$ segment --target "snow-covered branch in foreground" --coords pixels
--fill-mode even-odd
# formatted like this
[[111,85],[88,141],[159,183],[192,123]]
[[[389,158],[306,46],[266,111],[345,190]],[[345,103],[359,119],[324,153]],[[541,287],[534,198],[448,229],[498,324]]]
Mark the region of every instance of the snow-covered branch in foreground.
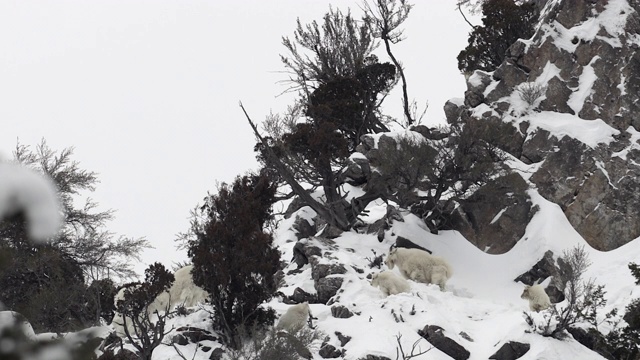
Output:
[[26,217],[28,234],[32,240],[41,242],[46,241],[55,235],[61,226],[62,220],[61,208],[60,208],[55,186],[51,180],[32,170],[20,165],[0,162],[0,220],[22,211]]

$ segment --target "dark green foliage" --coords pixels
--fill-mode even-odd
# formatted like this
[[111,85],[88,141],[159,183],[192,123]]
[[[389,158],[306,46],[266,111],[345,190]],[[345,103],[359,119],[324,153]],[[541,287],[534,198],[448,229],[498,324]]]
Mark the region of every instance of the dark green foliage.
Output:
[[[636,360],[640,354],[640,329],[635,322],[633,326],[630,324],[622,328],[615,329],[608,333],[605,338],[608,346],[615,359],[626,360]],[[640,321],[640,300],[636,300],[626,308],[627,312],[624,319],[627,319],[629,314],[633,314],[636,321]]]
[[377,168],[386,179],[387,184],[393,184],[394,188],[389,190],[387,197],[397,202],[400,207],[405,208],[417,202],[419,198],[415,190],[428,187],[428,177],[438,175],[434,170],[436,163],[438,153],[434,146],[421,137],[414,138],[408,137],[396,138],[396,146],[380,152]]
[[[77,161],[72,160],[73,148],[68,148],[58,151],[50,149],[44,140],[33,149],[23,145],[17,145],[14,155],[16,161],[49,177],[54,181],[64,214],[63,224],[58,235],[50,243],[61,250],[80,265],[88,278],[94,279],[106,277],[107,273],[123,277],[132,277],[136,275],[132,268],[131,259],[136,259],[141,250],[149,245],[142,237],[137,239],[122,237],[114,238],[114,234],[105,229],[107,222],[113,218],[112,211],[97,211],[97,204],[87,198],[79,207],[77,196],[86,191],[93,191],[98,181],[96,173],[82,169]],[[0,233],[0,241],[6,241],[13,247],[19,248],[26,241],[21,233]],[[0,224],[0,231],[4,227]]]
[[279,269],[280,252],[272,246],[273,239],[272,235],[264,232],[263,228],[272,217],[271,206],[274,201],[276,187],[265,175],[249,175],[236,178],[232,184],[221,184],[216,195],[209,195],[200,210],[205,220],[193,219],[191,231],[194,236],[189,240],[188,251],[194,266],[192,274],[195,284],[206,290],[210,295],[214,306],[213,319],[214,328],[227,336],[228,341],[234,346],[233,340],[239,328],[255,324],[259,326],[269,325],[275,320],[275,312],[271,309],[265,309],[260,306],[273,297],[277,287],[275,274]]
[[340,133],[348,140],[349,150],[353,151],[360,140],[360,136],[367,133],[384,131],[388,130],[381,120],[377,112],[378,105],[377,100],[379,94],[388,91],[395,82],[396,68],[389,63],[379,64],[377,60],[373,62],[357,72],[354,76],[337,78],[321,84],[309,97],[306,114],[317,124],[328,122],[335,124]]
[[469,73],[475,70],[493,71],[502,63],[505,58],[507,50],[518,39],[529,39],[533,34],[538,15],[534,4],[526,3],[519,5],[513,0],[487,0],[482,4],[483,26],[475,26],[469,37],[469,44],[458,56],[458,67],[462,72]]
[[638,264],[634,263],[630,263],[628,266],[632,274],[636,280],[635,281],[636,285],[640,285],[640,267]]
[[[378,31],[394,32],[394,41],[400,41],[396,29],[405,18],[410,7],[403,2],[400,16],[394,10],[381,20],[369,11],[361,22],[332,9],[325,16],[321,26],[316,22],[303,26],[299,20],[294,40],[284,37],[283,42],[290,55],[280,57],[290,74],[291,90],[297,90],[300,96],[284,115],[270,115],[264,123],[268,136],[262,136],[242,105],[241,106],[259,142],[255,149],[258,153],[258,159],[273,179],[290,187],[291,192],[282,197],[297,196],[304,204],[311,207],[329,226],[324,229],[343,231],[350,230],[368,203],[378,198],[378,194],[366,194],[350,202],[346,200],[342,187],[344,182],[343,171],[348,164],[347,158],[355,149],[363,134],[389,131],[386,125],[390,118],[380,114],[380,105],[388,93],[399,80],[398,72],[402,72],[395,60],[391,63],[380,63],[372,52],[377,45],[374,39]],[[308,185],[314,190],[320,188],[324,191],[324,197],[320,199],[310,197]],[[382,30],[372,23],[378,19],[389,25]],[[303,114],[307,116],[307,123],[297,123]],[[393,9],[397,9],[388,2],[380,3]]]
[[158,295],[164,291],[168,290],[171,286],[175,279],[173,274],[166,269],[161,263],[156,262],[148,267],[145,271],[145,281],[137,286],[130,286],[125,292],[124,299],[119,301],[116,306],[119,312],[130,317],[137,317],[153,302]]
[[96,204],[88,200],[79,209],[76,205],[76,196],[83,191],[92,191],[97,180],[96,174],[80,168],[78,163],[72,160],[72,149],[65,149],[59,152],[52,151],[43,140],[34,151],[25,146],[17,145],[14,155],[16,161],[51,178],[56,186],[64,216],[62,227],[58,235],[44,245],[31,242],[27,235],[24,214],[18,213],[0,220],[0,294],[0,300],[7,308],[23,313],[37,331],[69,331],[98,324],[103,311],[95,292],[87,286],[89,281],[104,277],[107,273],[124,276],[133,276],[131,261],[147,244],[145,239],[120,238],[114,241],[112,234],[103,228],[111,216],[111,211],[99,212],[95,211]]
[[283,135],[283,141],[291,152],[299,154],[312,165],[319,175],[331,176],[333,172],[331,167],[335,159],[345,159],[349,154],[346,140],[338,131],[337,126],[331,122],[323,122],[319,124],[297,124],[295,132]]
[[[607,343],[612,351],[616,359],[625,360],[634,360],[640,358],[640,299],[634,299],[625,309],[625,313],[622,318],[628,325],[621,328],[616,328],[609,333],[606,337]],[[630,263],[629,268],[636,279],[636,285],[640,285],[640,273],[638,265],[634,263]]]
[[344,15],[338,10],[331,9],[324,17],[322,27],[315,21],[303,27],[299,20],[293,41],[284,36],[283,43],[289,51],[290,56],[281,56],[284,65],[293,75],[290,79],[295,89],[300,90],[301,102],[306,108],[306,115],[312,118],[315,123],[332,122],[349,142],[349,149],[353,151],[362,134],[388,130],[377,113],[379,106],[378,95],[386,93],[396,82],[396,67],[389,63],[379,63],[377,57],[371,53],[376,46],[371,28],[366,21],[359,23],[348,14]]
[[[156,310],[150,315],[149,307],[160,293],[167,291],[175,280],[174,275],[159,263],[154,263],[145,270],[145,282],[129,284],[125,289],[122,299],[117,301],[116,310],[123,315],[123,327],[126,337],[138,351],[141,360],[150,360],[154,349],[161,344],[164,337],[169,331],[165,332],[166,319],[170,314],[169,307],[160,311]],[[129,325],[133,326],[133,334],[129,330]]]
[[[504,156],[486,140],[484,136],[467,124],[454,124],[432,133],[433,139],[427,139],[420,136],[413,138],[400,138],[396,140],[396,148],[386,148],[380,152],[378,163],[372,164],[377,167],[388,186],[385,196],[397,202],[402,207],[409,207],[413,213],[422,218],[433,234],[446,227],[455,201],[466,196],[476,188],[488,182],[491,178],[504,171],[499,165]],[[416,190],[421,190],[421,196],[417,195]],[[445,192],[449,197],[443,199]]]
[[626,308],[625,314],[623,318],[627,323],[630,328],[640,331],[640,299],[636,299],[630,303]]
[[104,319],[106,323],[111,323],[114,316],[115,305],[114,298],[117,292],[114,282],[110,279],[102,279],[98,280],[94,280],[87,290],[88,303],[89,309],[94,311],[96,314],[96,318],[100,318]]
[[293,41],[287,37],[283,37],[283,44],[289,52],[289,56],[281,55],[281,59],[287,69],[292,75],[291,79],[296,89],[306,89],[338,78],[354,76],[364,66],[367,58],[376,47],[375,41],[367,24],[358,22],[349,13],[345,15],[339,10],[330,9],[324,17],[321,26],[315,21],[303,26],[298,18]]
[[[59,249],[48,244],[34,245],[27,247],[30,243],[26,242],[20,244],[20,251],[0,242],[0,252],[5,260],[0,263],[0,278],[1,300],[7,308],[21,313],[28,318],[36,332],[53,331],[71,331],[95,324],[94,313],[86,307],[87,301],[87,290],[84,280],[83,272],[80,266]],[[12,218],[17,223],[21,222]]]

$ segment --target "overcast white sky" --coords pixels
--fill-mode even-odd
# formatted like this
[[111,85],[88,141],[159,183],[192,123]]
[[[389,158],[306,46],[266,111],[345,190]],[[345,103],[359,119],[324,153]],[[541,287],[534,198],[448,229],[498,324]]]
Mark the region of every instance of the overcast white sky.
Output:
[[[9,157],[18,138],[22,144],[34,145],[44,138],[53,149],[75,146],[75,157],[83,168],[99,173],[100,184],[91,197],[105,209],[116,209],[116,218],[108,227],[115,233],[148,239],[155,248],[144,253],[144,264],[159,260],[169,267],[172,262],[185,260],[187,254],[175,251],[173,239],[177,233],[188,229],[188,212],[210,191],[215,191],[217,181],[227,181],[257,166],[252,149],[255,142],[238,104],[241,99],[254,120],[261,120],[272,110],[277,113],[285,108],[291,97],[275,97],[286,88],[277,82],[285,78],[279,56],[284,51],[280,37],[293,34],[297,16],[305,23],[320,19],[332,3],[335,8],[358,10],[359,1],[291,0],[198,1],[194,0],[74,0],[3,0],[0,4],[0,154]],[[423,124],[432,125],[444,122],[443,105],[448,98],[464,96],[464,79],[457,69],[456,55],[465,45],[470,28],[456,11],[454,0],[417,1],[405,27],[406,40],[394,49],[406,67],[410,97],[430,105]],[[399,96],[387,98],[387,112],[401,117]]]

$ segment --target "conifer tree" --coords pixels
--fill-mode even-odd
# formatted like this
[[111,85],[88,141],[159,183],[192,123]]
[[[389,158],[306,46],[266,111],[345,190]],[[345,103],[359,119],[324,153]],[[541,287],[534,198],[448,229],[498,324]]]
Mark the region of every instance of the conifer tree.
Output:
[[194,267],[192,272],[194,283],[207,291],[211,296],[211,301],[214,306],[212,317],[215,329],[226,335],[230,345],[236,346],[236,336],[239,331],[246,331],[254,326],[270,325],[275,320],[275,312],[271,309],[265,309],[261,305],[272,298],[277,288],[275,273],[279,270],[280,253],[273,245],[273,236],[263,230],[272,216],[271,207],[274,201],[276,186],[263,174],[257,175],[253,174],[236,178],[232,184],[220,184],[217,194],[205,197],[205,204],[200,207],[198,216],[193,219],[187,246]]

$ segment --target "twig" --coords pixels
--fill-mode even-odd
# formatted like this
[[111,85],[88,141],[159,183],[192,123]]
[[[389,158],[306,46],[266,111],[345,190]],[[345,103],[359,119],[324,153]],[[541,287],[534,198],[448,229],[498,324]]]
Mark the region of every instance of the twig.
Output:
[[418,348],[418,344],[422,339],[421,337],[412,344],[411,352],[409,355],[405,355],[403,347],[401,342],[402,334],[399,333],[396,337],[396,339],[398,346],[396,349],[396,360],[408,360],[413,358],[424,354],[430,351],[433,347],[423,351],[419,347],[418,349],[419,353],[415,353],[417,346]]

